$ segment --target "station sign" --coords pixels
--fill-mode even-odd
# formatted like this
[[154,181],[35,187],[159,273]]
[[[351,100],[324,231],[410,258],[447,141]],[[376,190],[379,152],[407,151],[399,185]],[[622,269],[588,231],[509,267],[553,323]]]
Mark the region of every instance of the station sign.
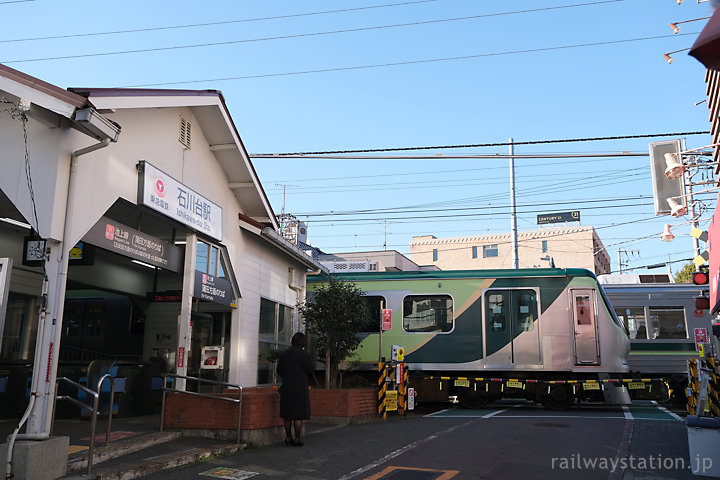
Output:
[[139,176],[138,197],[138,203],[148,207],[158,212],[211,237],[220,241],[222,240],[222,208],[208,199],[145,161],[141,161],[142,170]]
[[567,222],[580,222],[580,211],[572,211],[570,212],[565,212],[553,213],[549,214],[537,215],[537,224],[539,225],[560,223]]
[[83,238],[85,242],[110,251],[171,271],[178,272],[181,268],[181,249],[170,243],[129,227],[121,223],[102,216],[99,221],[92,227]]
[[216,276],[212,276],[197,270],[195,272],[194,291],[193,296],[196,298],[228,306],[235,307],[232,285],[228,280]]

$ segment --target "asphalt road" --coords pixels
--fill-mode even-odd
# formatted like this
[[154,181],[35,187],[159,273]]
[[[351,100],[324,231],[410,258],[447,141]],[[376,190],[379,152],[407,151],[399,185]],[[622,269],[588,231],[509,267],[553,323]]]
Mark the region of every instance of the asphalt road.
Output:
[[685,425],[680,416],[653,403],[636,403],[629,407],[584,406],[561,412],[548,411],[531,403],[499,403],[481,411],[457,408],[425,409],[406,417],[388,417],[387,421],[339,427],[313,426],[303,447],[290,447],[282,443],[247,450],[235,455],[210,460],[145,477],[150,480],[205,479],[213,478],[244,479],[350,480],[505,479],[697,479],[689,470],[707,467],[708,459],[690,459]]

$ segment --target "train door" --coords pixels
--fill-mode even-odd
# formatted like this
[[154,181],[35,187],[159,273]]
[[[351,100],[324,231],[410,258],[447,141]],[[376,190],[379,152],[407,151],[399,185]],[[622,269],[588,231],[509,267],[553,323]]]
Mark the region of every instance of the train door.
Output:
[[538,294],[535,289],[509,289],[507,290],[487,290],[484,295],[485,312],[485,331],[486,365],[537,365],[541,363],[539,335]]
[[575,365],[599,365],[599,351],[597,339],[597,329],[595,309],[595,291],[591,289],[571,289],[572,303],[572,316],[574,328],[575,352]]

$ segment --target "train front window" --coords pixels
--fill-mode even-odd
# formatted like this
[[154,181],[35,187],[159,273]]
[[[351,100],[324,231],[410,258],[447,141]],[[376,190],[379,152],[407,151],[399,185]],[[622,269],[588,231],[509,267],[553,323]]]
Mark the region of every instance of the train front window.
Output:
[[652,338],[663,339],[688,339],[686,322],[683,307],[649,307],[649,323],[651,328]]
[[452,330],[453,326],[453,305],[452,298],[448,295],[411,295],[404,298],[403,303],[403,327],[406,332],[448,332]]
[[648,336],[647,325],[644,308],[642,307],[619,307],[614,309],[617,316],[627,327],[629,339],[647,340]]

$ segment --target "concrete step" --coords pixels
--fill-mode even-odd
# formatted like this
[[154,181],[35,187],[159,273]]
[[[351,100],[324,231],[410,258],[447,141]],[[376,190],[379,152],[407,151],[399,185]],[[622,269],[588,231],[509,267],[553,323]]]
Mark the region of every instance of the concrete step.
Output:
[[[99,446],[96,442],[93,458],[93,465],[94,465],[144,449],[180,438],[182,436],[180,432],[154,432],[115,442],[107,446]],[[87,471],[88,451],[87,447],[83,447],[82,449],[70,454],[68,458],[68,465],[67,469],[68,473],[78,473]]]
[[183,437],[180,432],[156,432],[158,433],[144,435],[96,450],[96,458],[102,458],[102,462],[94,461],[91,475],[87,475],[87,451],[72,455],[82,455],[85,459],[70,458],[68,466],[68,474],[62,479],[67,480],[130,480],[161,471],[192,463],[216,456],[230,454],[246,448],[246,444],[229,443],[224,440],[203,438]]

